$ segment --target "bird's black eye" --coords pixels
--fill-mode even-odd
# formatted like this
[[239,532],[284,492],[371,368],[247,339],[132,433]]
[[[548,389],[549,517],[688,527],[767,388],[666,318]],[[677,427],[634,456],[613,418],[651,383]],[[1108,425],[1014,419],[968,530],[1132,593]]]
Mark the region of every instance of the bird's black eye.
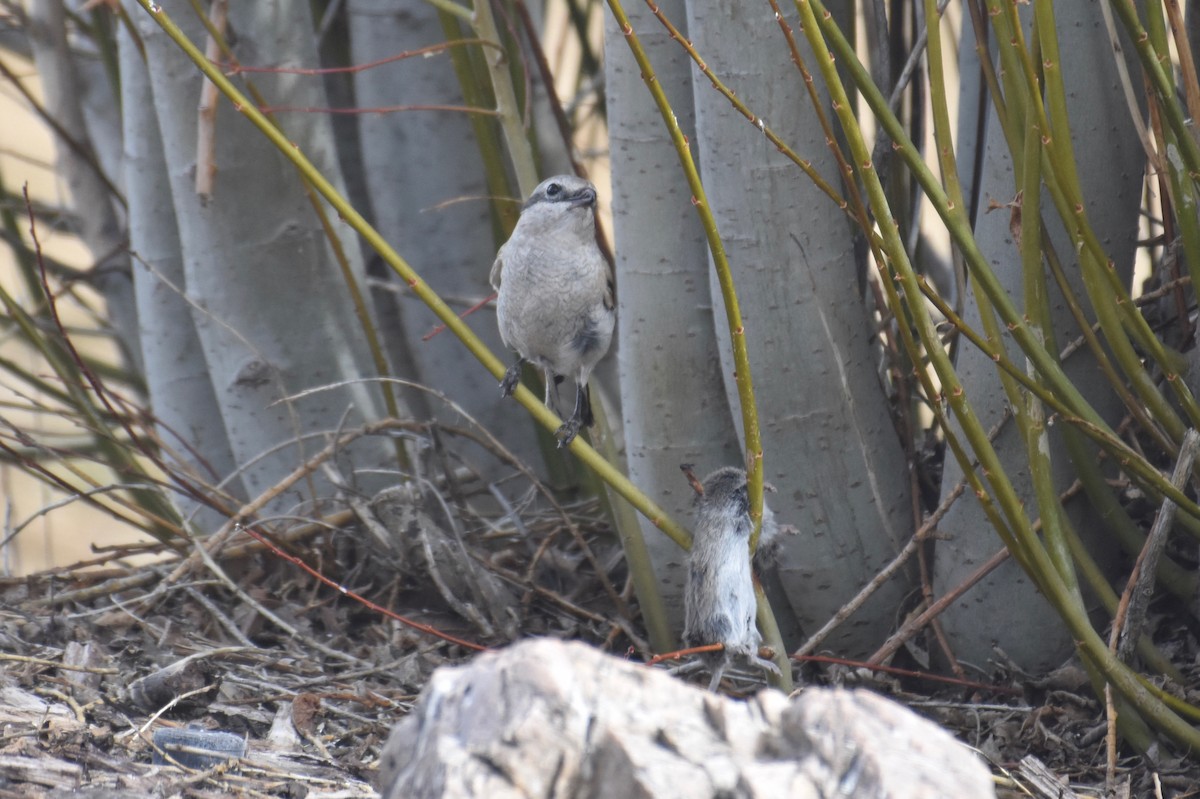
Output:
[[560,184],[556,183],[552,183],[546,188],[545,193],[548,199],[553,199],[559,196],[562,192],[562,188]]

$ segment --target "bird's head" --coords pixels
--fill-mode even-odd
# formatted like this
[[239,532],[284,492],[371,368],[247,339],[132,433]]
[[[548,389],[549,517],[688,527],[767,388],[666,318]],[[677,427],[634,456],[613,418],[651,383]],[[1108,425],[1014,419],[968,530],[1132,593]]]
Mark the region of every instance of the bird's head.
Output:
[[521,217],[522,227],[550,228],[565,225],[573,227],[590,237],[593,231],[595,207],[597,196],[595,187],[587,180],[571,175],[559,175],[548,179],[539,184],[523,206]]

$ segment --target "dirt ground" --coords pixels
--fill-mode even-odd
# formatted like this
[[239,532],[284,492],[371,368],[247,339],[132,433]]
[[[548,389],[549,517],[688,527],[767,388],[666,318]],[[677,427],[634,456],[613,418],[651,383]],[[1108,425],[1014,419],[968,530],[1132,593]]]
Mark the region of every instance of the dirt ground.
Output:
[[[435,667],[472,657],[472,646],[497,646],[518,636],[546,635],[583,640],[614,654],[638,658],[647,650],[619,551],[592,505],[523,514],[520,534],[493,524],[478,536],[442,536],[440,522],[402,502],[389,508],[376,502],[333,527],[301,526],[276,542],[284,557],[235,528],[218,558],[191,563],[176,553],[151,566],[127,567],[121,564],[141,548],[100,551],[91,563],[0,583],[0,798],[55,796],[219,796],[370,797],[379,751],[392,725],[409,711]],[[1154,764],[1122,748],[1113,793],[1105,794],[1106,718],[1081,669],[1069,667],[1039,682],[996,671],[994,685],[967,688],[822,664],[806,664],[801,672],[806,683],[864,683],[944,725],[982,754],[993,767],[999,796],[1081,796],[1184,797],[1200,795],[1200,761],[1162,747]],[[241,757],[198,768],[154,764],[155,758],[187,761],[187,750],[163,754],[155,748],[170,731],[226,731],[245,750]],[[1171,652],[1180,669],[1196,678],[1196,640],[1181,629]],[[1033,774],[1038,760],[1061,785],[1047,789]],[[331,587],[300,568],[296,558],[338,581]],[[349,591],[408,619],[402,622],[356,600]],[[452,550],[474,565],[464,569]],[[443,638],[409,624],[427,625]]]

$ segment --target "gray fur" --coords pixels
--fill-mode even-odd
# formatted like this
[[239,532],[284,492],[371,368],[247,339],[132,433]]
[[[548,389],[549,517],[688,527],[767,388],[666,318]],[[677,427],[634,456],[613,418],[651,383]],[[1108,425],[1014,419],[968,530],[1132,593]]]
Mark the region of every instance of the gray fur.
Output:
[[[712,472],[703,481],[704,495],[697,498],[698,512],[688,564],[688,576],[685,594],[684,644],[689,647],[718,643],[724,644],[724,652],[704,657],[712,673],[709,690],[716,690],[724,671],[735,658],[775,671],[775,665],[758,658],[757,652],[762,639],[756,626],[756,606],[748,547],[752,524],[750,516],[746,473],[739,468],[725,467]],[[779,532],[771,513],[772,534]],[[765,524],[762,538],[768,533]]]
[[500,386],[507,396],[516,387],[520,362],[529,361],[544,371],[546,378],[546,404],[557,411],[556,377],[571,376],[577,384],[575,411],[559,430],[560,445],[568,444],[582,426],[591,425],[591,411],[586,388],[591,371],[610,346],[615,320],[613,284],[610,267],[596,244],[594,223],[595,189],[590,182],[571,175],[559,175],[541,183],[526,202],[514,232],[498,253],[489,278],[498,292],[497,315],[502,341],[520,357]]

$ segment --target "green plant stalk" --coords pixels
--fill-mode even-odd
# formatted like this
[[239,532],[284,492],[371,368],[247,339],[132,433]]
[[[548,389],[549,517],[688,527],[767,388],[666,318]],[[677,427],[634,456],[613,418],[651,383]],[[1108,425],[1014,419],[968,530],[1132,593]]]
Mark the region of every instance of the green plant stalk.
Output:
[[508,59],[488,0],[475,0],[470,23],[479,38],[496,43],[498,47],[486,49],[485,58],[500,119],[500,124],[522,198],[530,196],[539,182],[533,151],[522,122],[522,117],[507,64]]
[[940,169],[949,201],[960,209],[964,203],[950,129],[949,109],[946,94],[941,39],[940,19],[936,0],[925,0],[925,10],[927,37],[926,54],[930,88],[930,100],[934,125],[935,143]]
[[[341,218],[355,230],[407,284],[416,296],[424,302],[496,379],[503,378],[506,367],[471,331],[452,309],[428,286],[412,268],[327,181],[297,147],[257,109],[181,31],[161,7],[150,0],[137,0],[142,7],[231,103],[234,109],[261,131],[335,209]],[[579,437],[569,446],[575,454],[671,539],[685,549],[690,548],[690,536],[682,527]],[[539,401],[527,388],[519,387],[513,396],[544,427],[556,431],[563,422]]]
[[[1107,259],[1099,245],[1083,253],[1078,243],[1079,233],[1090,229],[1078,191],[1078,176],[1075,167],[1058,59],[1057,40],[1052,30],[1044,44],[1046,51],[1042,60],[1053,125],[1042,102],[1042,92],[1032,58],[1022,45],[1023,33],[1013,4],[1005,4],[1006,14],[1000,14],[999,0],[988,0],[997,23],[997,38],[1011,42],[1004,52],[1013,51],[1011,61],[1019,67],[1018,74],[1026,76],[1024,84],[1014,83],[1010,90],[1024,98],[1045,137],[1042,151],[1044,179],[1066,229],[1076,243],[1084,284],[1100,324],[1117,360],[1142,400],[1176,439],[1182,436],[1182,423],[1145,372],[1140,359],[1132,347],[1111,296],[1103,285],[1108,277],[1109,289],[1116,294],[1118,304],[1129,301],[1126,292],[1107,265]],[[1060,186],[1075,187],[1074,202],[1069,201]],[[1016,145],[1010,140],[1010,150],[1016,155]],[[1034,34],[1038,35],[1043,25],[1035,25]],[[1142,329],[1134,322],[1132,327],[1136,332]]]
[[1175,440],[1182,438],[1183,425],[1150,378],[1125,334],[1126,329],[1135,336],[1139,344],[1162,368],[1193,425],[1200,424],[1200,410],[1186,385],[1177,379],[1178,367],[1130,300],[1127,290],[1111,267],[1103,248],[1088,220],[1075,166],[1052,5],[1039,1],[1035,6],[1035,27],[1045,31],[1045,57],[1042,63],[1045,77],[1046,101],[1044,106],[1034,84],[1032,102],[1045,130],[1053,129],[1044,152],[1046,184],[1080,256],[1083,278],[1097,316],[1116,357],[1139,395]]
[[[964,207],[951,138],[948,105],[946,98],[939,20],[934,0],[926,0],[927,40],[927,60],[929,73],[930,99],[934,127],[935,145],[949,204],[956,208]],[[1025,399],[1021,394],[1018,383],[1009,372],[1000,369],[999,377],[1010,406],[1015,410],[1014,420],[1021,432],[1022,440],[1029,446],[1033,425]],[[992,306],[985,295],[977,295],[976,300],[985,334],[994,351],[1004,351],[1003,336]],[[1014,547],[1020,547],[1021,536],[1014,536],[1008,548],[1022,562],[1027,561],[1027,556]],[[1031,477],[1036,483],[1044,478],[1035,470],[1031,470]],[[1011,529],[1017,529],[1016,520],[1010,517]],[[1055,518],[1043,519],[1053,524]],[[1049,491],[1056,494],[1051,484]]]
[[[608,0],[609,6],[641,71],[642,76],[659,110],[679,158],[680,164],[692,192],[692,201],[702,223],[721,289],[735,362],[735,382],[737,386],[744,429],[750,510],[753,526],[750,544],[750,553],[756,549],[761,529],[763,498],[763,451],[745,334],[730,266],[687,140],[680,127],[664,91],[655,78],[654,70],[619,0]],[[785,691],[791,691],[790,667],[782,640],[771,640],[765,642],[776,652],[776,661],[783,675],[780,686]],[[759,615],[772,614],[768,605],[759,604]],[[777,625],[771,624],[762,630],[768,636],[773,629],[778,634]],[[765,595],[759,594],[759,598],[765,603]]]
[[1052,242],[1043,225],[1042,232],[1042,249],[1051,273],[1060,291],[1060,295],[1073,317],[1082,337],[1110,385],[1122,401],[1130,415],[1136,420],[1143,431],[1149,436],[1166,452],[1172,452],[1176,446],[1165,432],[1150,417],[1143,406],[1127,388],[1096,334],[1093,324],[1086,316],[1074,293]]
[[965,337],[1024,387],[1061,416],[1061,421],[1075,426],[1107,450],[1140,485],[1146,488],[1158,498],[1168,497],[1179,505],[1179,509],[1200,520],[1200,507],[1172,485],[1160,472],[1110,430],[1078,416],[1052,391],[1031,378],[1008,359],[1003,350],[996,348],[983,336],[968,326],[922,277],[918,277],[919,286],[926,299]]
[[[1018,184],[1021,198],[1019,239],[1025,299],[1025,311],[1035,335],[1053,359],[1058,351],[1045,278],[1042,267],[1041,170],[1042,130],[1027,114]],[[1051,451],[1046,427],[1044,406],[1034,394],[1025,394],[1019,406],[1018,416],[1023,416],[1027,423],[1022,425],[1033,487],[1041,517],[1043,536],[1049,555],[1079,610],[1083,611],[1084,605],[1071,552],[1065,539],[1075,533],[1054,485]],[[1031,45],[1033,59],[1040,55],[1040,39],[1036,27]],[[1030,380],[1037,381],[1037,373],[1029,367],[1028,374]]]
[[[1091,503],[1125,550],[1133,556],[1139,553],[1146,537],[1139,533],[1135,524],[1115,497],[1099,468],[1093,453],[1086,449],[1080,431],[1070,424],[1061,429],[1065,444],[1076,472]],[[1042,232],[1042,251],[1063,298],[1106,377],[1122,398],[1130,412],[1165,451],[1171,451],[1172,445],[1163,432],[1147,418],[1141,405],[1131,399],[1107,359],[1107,353],[1097,340],[1091,324],[1084,316],[1069,287],[1066,277],[1053,246],[1043,227]],[[1182,598],[1190,598],[1196,589],[1197,580],[1167,557],[1159,563],[1159,579],[1171,592]],[[1055,345],[1050,352],[1057,353],[1060,349]],[[1180,520],[1193,518],[1185,515]]]
[[[1098,319],[1115,356],[1138,394],[1174,440],[1181,440],[1184,426],[1151,379],[1126,334],[1127,329],[1161,366],[1167,375],[1175,374],[1176,369],[1146,321],[1133,305],[1094,232],[1088,219],[1076,169],[1052,5],[1038,0],[1035,5],[1035,30],[1041,34],[1044,51],[1042,61],[1046,100],[1044,106],[1036,82],[1030,85],[1031,103],[1047,136],[1043,155],[1046,184],[1067,230],[1080,253],[1081,274]],[[1186,387],[1180,382],[1174,389],[1194,424],[1200,424],[1200,412]]]
[[[494,238],[497,243],[506,240],[515,226],[519,213],[519,205],[500,199],[515,194],[509,186],[502,152],[497,142],[498,124],[495,119],[470,113],[469,118],[484,168],[485,180],[491,199]],[[451,47],[448,52],[467,106],[482,108],[494,105],[494,98],[475,70],[471,53],[460,47]],[[463,39],[461,22],[449,12],[438,10],[444,37],[448,42]]]
[[[871,166],[869,154],[838,79],[832,58],[818,60],[833,97],[876,216],[880,223],[888,253],[904,284],[907,295],[915,300],[909,305],[950,404],[972,445],[1006,515],[1016,522],[1013,533],[1022,538],[1023,547],[1034,561],[1036,568],[1030,575],[1057,609],[1077,640],[1080,653],[1094,662],[1113,686],[1161,729],[1184,746],[1195,748],[1200,745],[1200,733],[1177,716],[1141,684],[1136,676],[1109,651],[1084,614],[1076,608],[1048,556],[1032,532],[1013,490],[965,396],[963,389],[944,351],[928,347],[928,342],[938,341],[927,311],[916,299],[922,291],[893,225],[879,178]],[[822,35],[830,28],[840,34],[817,0],[794,0],[815,53],[830,52]],[[855,79],[865,95],[871,80],[861,81]],[[823,22],[818,22],[817,7],[822,12]],[[964,473],[970,473],[969,463],[964,463]],[[852,74],[855,64],[848,64]]]
[[[1013,124],[1010,120],[1009,105],[1013,104],[1019,108],[1021,102],[1019,94],[1014,94],[1010,99],[1001,88],[1000,82],[992,63],[992,57],[988,48],[989,35],[979,7],[975,2],[967,5],[974,35],[976,59],[980,66],[999,121],[1012,150],[1011,143],[1014,139],[1013,132]],[[1005,62],[1011,56],[1002,47],[1000,53],[1002,74],[1007,78],[1009,70]]]
[[[1000,54],[1006,90],[1002,93],[985,46],[979,43],[987,40],[978,6],[969,3],[972,22],[976,35],[976,47],[993,102],[1014,162],[1014,169],[1019,173],[1023,168],[1019,159],[1021,150],[1018,144],[1028,105],[1027,84],[1020,81],[1019,76],[1032,73],[1032,65],[1027,69],[1014,46],[1000,46]],[[1078,307],[1073,291],[1064,280],[1058,279],[1060,288],[1100,366],[1111,384],[1133,416],[1138,419],[1144,429],[1161,443],[1168,452],[1175,447],[1148,417],[1140,402],[1135,401],[1112,365],[1110,359]],[[1021,36],[1019,24],[1010,34],[1005,30],[999,31],[998,38],[1011,42]],[[1043,227],[1043,247],[1052,266],[1056,266],[1051,245]],[[995,19],[1001,17],[1001,9],[993,4],[991,11]],[[1020,111],[1011,118],[1007,110],[1010,106]]]
[[[1012,154],[1017,156],[1017,130],[1025,128],[1023,122],[1016,124],[1015,117],[1024,118],[1025,99],[1016,78],[1022,73],[1010,47],[1000,47],[1000,56],[1007,89],[1002,93],[986,44],[988,37],[979,8],[975,3],[967,3],[976,41],[976,51],[998,118]],[[1158,427],[1149,419],[1139,402],[1135,402],[1114,367],[1075,300],[1073,292],[1056,272],[1056,278],[1084,336],[1110,383],[1122,398],[1130,412],[1138,419],[1144,429],[1169,451],[1173,446]],[[1043,246],[1052,268],[1057,264],[1043,226]],[[1010,106],[1019,111],[1010,122]]]
[[1191,130],[1177,101],[1172,82],[1167,76],[1157,57],[1147,32],[1140,23],[1132,0],[1108,0],[1119,16],[1137,52],[1143,67],[1155,90],[1168,122],[1181,149],[1186,172],[1193,181],[1200,179],[1200,146],[1191,135]]
[[[814,12],[816,4],[807,0],[794,0],[801,17],[803,30],[814,53],[829,53],[829,57],[817,60],[860,176],[867,190],[868,198],[883,237],[885,250],[910,302],[906,304],[942,386],[942,395],[948,402],[992,487],[991,493],[976,488],[977,497],[994,499],[1007,522],[997,528],[1013,556],[1024,565],[1028,554],[1020,544],[1022,527],[1030,537],[1029,521],[1004,472],[949,360],[927,311],[917,299],[922,292],[901,241],[880,180],[874,168],[851,104],[838,75],[834,57],[824,40]],[[970,459],[960,460],[965,475],[975,478]],[[982,506],[990,518],[995,518],[987,503]],[[1030,573],[1037,584],[1041,575],[1031,569]],[[827,20],[832,19],[821,9]]]
[[[1193,286],[1200,286],[1200,219],[1198,215],[1196,187],[1184,172],[1182,162],[1178,155],[1179,145],[1174,132],[1157,123],[1153,128],[1160,137],[1159,150],[1168,172],[1168,185],[1177,223],[1181,231],[1186,262]],[[1171,64],[1166,24],[1162,16],[1162,7],[1156,3],[1146,5],[1149,33],[1160,64]],[[1173,78],[1173,70],[1169,68],[1165,71]],[[1150,98],[1150,102],[1155,102],[1155,98]]]
[[808,0],[816,9],[822,34],[830,39],[829,50],[848,71],[881,125],[895,144],[900,155],[917,179],[934,209],[959,247],[971,271],[971,276],[993,304],[1009,332],[1049,385],[1077,415],[1081,416],[1098,429],[1111,431],[1031,333],[1023,317],[1014,306],[979,250],[964,208],[950,205],[944,191],[888,106],[887,101],[873,83],[849,42],[829,17],[819,0]]
[[469,23],[472,21],[472,10],[451,0],[424,0],[429,4],[441,12],[457,18]]
[[[38,325],[5,289],[0,286],[0,302],[19,329],[23,340],[37,351],[55,373],[69,397],[69,405],[80,415],[82,426],[91,432],[98,450],[104,453],[113,472],[121,482],[141,484],[149,480],[140,461],[131,455],[128,449],[114,438],[111,432],[111,424],[106,421],[107,412],[96,405],[84,386],[86,379],[78,365],[64,349],[69,343],[57,343],[39,329]],[[179,534],[179,520],[170,505],[160,496],[141,488],[130,488],[129,493],[148,522],[140,527],[162,542],[168,543]],[[39,286],[39,293],[46,290]],[[45,301],[52,302],[48,295]]]
[[[1018,416],[1025,419],[1023,426],[1031,479],[1042,522],[1043,537],[1049,554],[1079,609],[1084,607],[1071,554],[1065,539],[1068,533],[1075,534],[1063,509],[1053,482],[1052,459],[1043,403],[1034,395],[1026,393],[1018,407]],[[1028,119],[1024,142],[1023,169],[1018,179],[1021,193],[1021,224],[1019,238],[1025,295],[1025,310],[1035,334],[1043,340],[1045,349],[1052,353],[1057,352],[1042,264],[1041,240],[1040,169],[1041,130]],[[1036,381],[1037,373],[1029,369],[1029,378]]]

